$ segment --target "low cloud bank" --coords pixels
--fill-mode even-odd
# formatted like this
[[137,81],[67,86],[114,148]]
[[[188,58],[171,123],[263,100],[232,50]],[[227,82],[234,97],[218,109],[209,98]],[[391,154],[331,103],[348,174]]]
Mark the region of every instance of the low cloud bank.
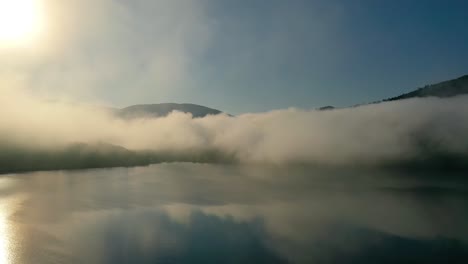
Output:
[[[98,167],[142,165],[156,162],[173,161],[226,162],[289,164],[293,163],[338,166],[374,166],[416,164],[429,167],[437,164],[445,166],[468,167],[468,96],[463,96],[447,99],[430,98],[405,100],[330,111],[308,111],[296,109],[279,110],[263,113],[244,114],[236,117],[221,115],[193,119],[190,114],[175,112],[166,117],[147,119],[124,120],[114,116],[105,109],[62,102],[46,102],[17,90],[3,90],[0,100],[0,141],[1,147],[0,159],[1,171],[31,170],[42,164],[40,169]],[[54,161],[54,165],[47,166],[48,161]]]

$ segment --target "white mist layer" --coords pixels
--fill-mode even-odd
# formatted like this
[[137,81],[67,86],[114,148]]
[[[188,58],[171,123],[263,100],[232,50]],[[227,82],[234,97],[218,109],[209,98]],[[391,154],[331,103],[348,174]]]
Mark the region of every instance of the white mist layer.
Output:
[[244,114],[236,117],[221,115],[192,119],[191,115],[175,112],[166,117],[149,119],[123,120],[102,109],[63,102],[45,102],[21,92],[3,89],[0,101],[0,141],[35,148],[60,148],[76,142],[90,143],[103,142],[120,146],[133,150],[152,150],[157,152],[188,153],[214,151],[231,156],[242,162],[260,162],[280,164],[291,163],[349,164],[360,163],[372,164],[384,161],[415,158],[421,155],[421,144],[429,145],[442,152],[468,155],[468,96],[462,96],[449,99],[427,98],[384,103],[330,111],[307,111],[295,109],[279,110],[263,113]]

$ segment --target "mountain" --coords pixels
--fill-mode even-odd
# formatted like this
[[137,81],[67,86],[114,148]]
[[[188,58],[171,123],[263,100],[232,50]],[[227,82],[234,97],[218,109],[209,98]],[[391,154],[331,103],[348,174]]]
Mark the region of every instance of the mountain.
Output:
[[135,105],[131,106],[121,109],[116,109],[115,112],[117,116],[130,119],[135,118],[142,118],[157,117],[166,116],[173,111],[177,111],[187,113],[191,113],[194,118],[204,117],[208,115],[214,115],[221,114],[221,111],[203,106],[194,104],[187,104],[165,103],[159,104],[147,104]]
[[420,97],[451,97],[464,94],[468,94],[468,75],[464,75],[464,76],[451,80],[438,83],[437,84],[427,85],[414,91],[407,93],[391,98],[382,101],[393,101],[411,98]]
[[322,111],[332,110],[337,109],[333,106],[329,106],[331,105],[327,106],[325,106],[318,108],[317,109],[317,110]]

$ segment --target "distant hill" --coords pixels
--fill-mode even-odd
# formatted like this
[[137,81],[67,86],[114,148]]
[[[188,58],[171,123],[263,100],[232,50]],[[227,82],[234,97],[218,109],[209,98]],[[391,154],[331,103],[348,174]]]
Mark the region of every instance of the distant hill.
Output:
[[414,91],[407,93],[391,98],[382,101],[393,101],[412,98],[421,97],[451,97],[464,94],[468,94],[468,75],[464,75],[464,76],[451,80],[438,83],[437,84],[427,85]]
[[[112,111],[118,116],[127,119],[161,117],[166,116],[174,111],[189,113],[195,118],[199,118],[211,115],[223,114],[223,112],[219,110],[199,105],[187,103],[182,104],[172,103],[162,103],[158,104],[143,104],[135,105],[120,109],[113,109]],[[468,75],[464,75],[464,76],[454,79],[422,87],[410,92],[394,97],[374,102],[375,103],[393,101],[412,98],[425,97],[451,97],[459,95],[468,94]],[[325,106],[316,109],[322,111],[337,109],[332,106]],[[362,104],[353,106],[356,107],[361,106]]]
[[214,150],[198,150],[188,151],[181,153],[166,151],[158,151],[142,150],[138,151],[130,150],[120,146],[104,143],[74,143],[63,147],[51,148],[31,147],[4,141],[0,141],[0,174],[18,172],[48,170],[65,170],[95,168],[123,167],[140,166],[164,162],[229,163],[234,161],[234,158],[222,152]]
[[96,168],[104,168],[109,167],[147,165],[153,162],[154,158],[151,153],[130,151],[122,147],[104,143],[91,144],[79,143],[71,144],[63,148],[42,148],[23,146],[16,144],[5,142],[0,142],[0,174],[4,173],[13,172],[41,170],[75,169]]
[[317,110],[322,111],[332,110],[337,109],[333,106],[322,106],[324,107],[317,108]]
[[130,119],[135,118],[142,118],[161,117],[166,116],[173,111],[177,111],[192,114],[193,117],[196,118],[204,117],[208,115],[214,115],[221,114],[222,111],[195,104],[188,104],[166,103],[159,104],[147,104],[135,105],[131,106],[121,109],[116,109],[115,112],[117,116]]

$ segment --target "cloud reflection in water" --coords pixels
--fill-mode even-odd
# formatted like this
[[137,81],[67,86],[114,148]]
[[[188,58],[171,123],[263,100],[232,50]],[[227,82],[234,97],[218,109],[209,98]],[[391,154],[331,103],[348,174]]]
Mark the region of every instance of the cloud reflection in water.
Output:
[[1,202],[11,205],[15,199],[20,202],[2,211],[6,224],[15,227],[15,241],[22,241],[21,247],[3,247],[5,254],[17,256],[22,263],[156,263],[392,263],[410,260],[414,263],[434,263],[449,260],[453,263],[464,263],[468,258],[468,229],[465,223],[468,219],[468,188],[463,177],[426,177],[430,175],[404,175],[379,171],[358,171],[318,170],[303,166],[286,167],[209,165],[182,163],[127,169],[92,170],[69,172],[43,172],[19,175],[11,175],[1,178],[14,182],[2,191]]

